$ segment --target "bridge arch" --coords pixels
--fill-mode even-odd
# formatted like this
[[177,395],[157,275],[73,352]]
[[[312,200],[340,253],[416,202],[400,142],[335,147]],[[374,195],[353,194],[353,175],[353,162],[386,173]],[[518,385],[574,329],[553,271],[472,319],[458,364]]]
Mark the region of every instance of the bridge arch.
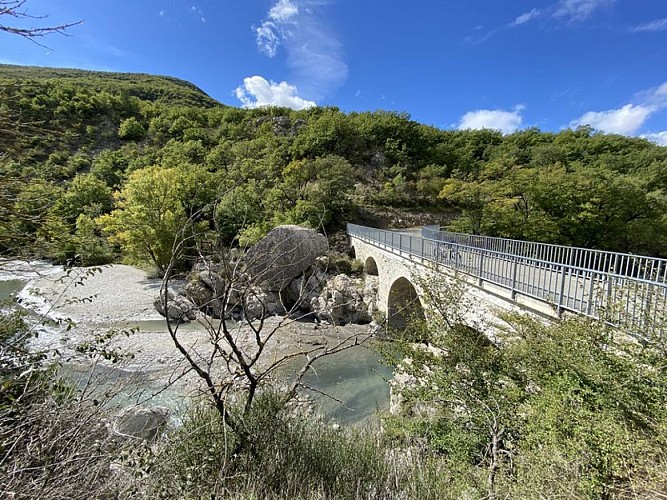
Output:
[[387,308],[387,324],[390,330],[405,330],[410,320],[425,320],[425,313],[416,289],[412,283],[405,277],[398,277],[392,284],[389,290]]
[[379,276],[379,273],[377,264],[376,260],[372,257],[369,256],[366,260],[364,266],[364,271],[365,271],[367,275],[375,276]]

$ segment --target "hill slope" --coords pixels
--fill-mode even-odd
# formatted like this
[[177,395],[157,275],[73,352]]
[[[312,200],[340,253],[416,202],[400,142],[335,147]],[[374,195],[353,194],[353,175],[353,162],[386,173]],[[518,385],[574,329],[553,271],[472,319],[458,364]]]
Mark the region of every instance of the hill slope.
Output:
[[[221,105],[190,83],[167,77],[0,65],[0,177],[8,188],[0,207],[0,248],[15,246],[15,241],[24,241],[26,249],[37,245],[44,254],[61,259],[84,252],[76,221],[83,214],[89,244],[103,242],[102,228],[126,258],[139,258],[139,253],[124,249],[119,237],[126,234],[119,225],[130,195],[167,177],[173,188],[170,210],[185,216],[197,215],[226,242],[255,240],[273,226],[280,223],[323,224],[330,230],[344,227],[344,221],[372,220],[410,225],[419,220],[447,222],[455,230],[603,249],[667,256],[667,149],[641,139],[595,133],[590,127],[552,133],[530,128],[507,136],[493,130],[441,130],[412,121],[408,114],[382,111],[346,114],[333,107],[318,107],[297,112],[286,108],[240,109]],[[419,216],[404,217],[407,208]],[[51,198],[46,211],[43,196]],[[215,201],[215,209],[203,209]],[[111,220],[99,217],[111,213]]]

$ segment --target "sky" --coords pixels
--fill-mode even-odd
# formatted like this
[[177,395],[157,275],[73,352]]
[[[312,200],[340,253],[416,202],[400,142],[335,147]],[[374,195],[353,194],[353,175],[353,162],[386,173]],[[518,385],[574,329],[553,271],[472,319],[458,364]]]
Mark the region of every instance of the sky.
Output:
[[[359,0],[26,0],[27,14],[48,18],[24,20],[22,25],[39,26],[84,21],[68,30],[68,36],[52,35],[35,43],[14,35],[0,32],[0,63],[161,74],[188,80],[225,105],[248,107],[278,105],[299,109],[315,106],[335,106],[346,112],[384,110],[408,113],[414,120],[443,129],[494,128],[506,133],[531,127],[554,132],[587,124],[604,132],[644,137],[667,147],[667,0]],[[19,25],[20,21],[0,16],[0,25]]]

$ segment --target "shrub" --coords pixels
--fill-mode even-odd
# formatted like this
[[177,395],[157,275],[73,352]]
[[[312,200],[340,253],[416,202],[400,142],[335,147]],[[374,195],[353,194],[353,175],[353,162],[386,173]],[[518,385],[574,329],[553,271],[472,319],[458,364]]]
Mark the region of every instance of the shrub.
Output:
[[143,139],[146,133],[144,126],[134,117],[130,117],[130,118],[123,120],[120,124],[118,132],[118,137],[123,140],[127,140],[136,141]]

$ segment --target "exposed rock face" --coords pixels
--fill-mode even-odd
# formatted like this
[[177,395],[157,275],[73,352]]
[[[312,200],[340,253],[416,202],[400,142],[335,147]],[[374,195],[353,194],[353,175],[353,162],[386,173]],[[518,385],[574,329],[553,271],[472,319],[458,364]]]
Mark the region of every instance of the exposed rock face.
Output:
[[[279,226],[274,229],[243,256],[235,256],[235,264],[227,267],[219,263],[201,262],[191,271],[181,296],[169,291],[168,317],[179,320],[195,319],[197,310],[214,317],[253,320],[275,315],[304,314],[316,319],[339,325],[351,323],[363,324],[370,323],[377,310],[378,278],[374,276],[367,276],[363,279],[350,277],[346,274],[331,275],[326,272],[329,266],[328,256],[323,255],[328,249],[327,238],[315,231],[297,226]],[[154,303],[159,312],[165,316],[159,297]]]
[[[226,294],[227,284],[225,279],[223,266],[210,263],[199,263],[194,268],[188,277],[188,281],[184,288],[184,294],[197,308],[208,315],[218,318],[223,318],[225,311],[225,304],[223,304],[221,299]],[[227,302],[233,302],[235,297],[229,296]]]
[[303,312],[307,313],[312,312],[312,301],[320,295],[326,282],[327,275],[317,267],[313,267],[291,281],[287,287],[282,290],[281,294],[286,302]]
[[362,292],[364,301],[367,306],[367,312],[372,318],[379,309],[377,302],[378,298],[379,278],[378,276],[366,275],[364,279],[363,289]]
[[166,426],[169,413],[169,408],[157,407],[149,408],[138,406],[127,408],[122,411],[114,420],[111,425],[111,429],[114,434],[120,436],[152,441],[163,431]]
[[267,292],[258,288],[254,288],[247,291],[243,299],[243,303],[239,302],[238,306],[232,312],[232,317],[239,319],[243,318],[250,320],[260,319],[264,317],[278,315],[284,315],[286,311],[279,293],[275,292]]
[[222,308],[213,290],[207,286],[204,281],[200,279],[198,274],[190,277],[188,282],[184,288],[185,295],[198,309],[207,314],[214,317],[219,318],[222,316]]
[[185,296],[176,294],[171,290],[167,290],[167,312],[164,308],[164,295],[162,294],[155,298],[154,305],[157,311],[166,318],[178,321],[188,321],[196,319],[197,315],[197,307],[187,298]]
[[245,259],[248,271],[253,280],[260,282],[266,291],[279,291],[288,286],[291,281],[305,271],[315,263],[317,258],[325,253],[329,247],[326,237],[313,230],[293,225],[277,226],[248,251]]
[[372,321],[368,305],[364,301],[362,290],[362,279],[353,279],[344,274],[339,274],[327,282],[320,295],[311,300],[311,307],[317,319],[340,325],[351,323],[365,324]]

